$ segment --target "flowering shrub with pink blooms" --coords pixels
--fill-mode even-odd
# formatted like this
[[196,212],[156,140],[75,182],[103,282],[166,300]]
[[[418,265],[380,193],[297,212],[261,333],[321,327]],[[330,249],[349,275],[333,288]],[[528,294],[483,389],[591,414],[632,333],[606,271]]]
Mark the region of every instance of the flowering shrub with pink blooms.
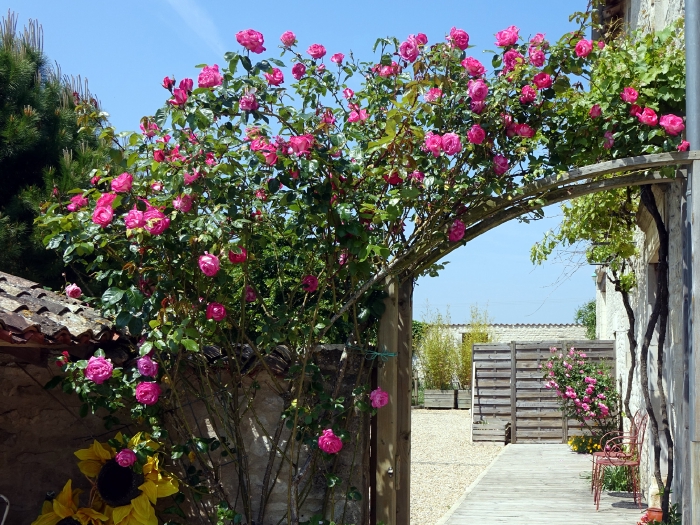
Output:
[[556,394],[565,415],[580,422],[592,432],[594,436],[600,436],[619,427],[619,396],[615,387],[615,379],[610,372],[609,366],[603,362],[595,362],[585,353],[574,348],[560,349],[552,347],[550,359],[542,367],[545,380],[545,388],[553,390]]

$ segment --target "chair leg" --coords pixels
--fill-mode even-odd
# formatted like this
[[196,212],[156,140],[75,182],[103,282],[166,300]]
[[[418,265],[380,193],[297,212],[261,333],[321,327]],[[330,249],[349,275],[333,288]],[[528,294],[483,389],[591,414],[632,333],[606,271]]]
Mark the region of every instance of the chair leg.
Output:
[[603,479],[606,466],[604,465],[598,465],[597,467],[596,486],[595,490],[594,501],[596,505],[596,511],[598,511],[601,497]]

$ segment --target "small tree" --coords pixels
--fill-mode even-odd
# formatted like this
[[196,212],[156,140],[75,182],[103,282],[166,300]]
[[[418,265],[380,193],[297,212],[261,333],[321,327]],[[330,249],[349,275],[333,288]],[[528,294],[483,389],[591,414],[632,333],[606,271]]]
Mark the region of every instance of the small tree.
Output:
[[461,388],[465,389],[471,385],[472,369],[472,350],[473,344],[480,343],[487,343],[491,341],[491,335],[489,330],[489,326],[492,321],[489,317],[487,308],[480,310],[478,305],[472,305],[470,311],[470,320],[467,331],[462,336],[462,342],[458,349],[456,368],[456,376]]
[[574,316],[574,321],[579,324],[583,324],[586,328],[586,337],[589,339],[596,339],[596,301],[594,299],[585,303],[578,308],[577,309]]
[[445,315],[428,310],[428,317],[423,335],[416,350],[424,375],[426,389],[451,389],[455,370],[458,360],[458,349],[454,338],[447,328],[450,323],[449,309]]

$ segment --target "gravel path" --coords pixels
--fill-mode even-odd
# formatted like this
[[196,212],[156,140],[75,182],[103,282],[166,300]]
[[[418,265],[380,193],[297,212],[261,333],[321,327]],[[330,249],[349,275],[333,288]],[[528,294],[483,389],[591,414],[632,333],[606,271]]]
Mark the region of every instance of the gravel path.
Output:
[[412,411],[411,456],[411,525],[434,525],[462,495],[466,489],[500,451],[502,446],[478,444],[474,445],[469,442],[471,414],[469,410],[441,410],[417,409]]

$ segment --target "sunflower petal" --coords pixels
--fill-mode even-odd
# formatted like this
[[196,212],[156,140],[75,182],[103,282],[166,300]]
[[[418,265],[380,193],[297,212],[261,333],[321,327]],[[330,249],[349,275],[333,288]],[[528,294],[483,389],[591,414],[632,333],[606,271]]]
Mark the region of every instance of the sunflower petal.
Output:
[[146,494],[151,503],[155,504],[158,496],[158,488],[153,481],[148,480],[138,487],[138,488],[142,490],[144,494]]
[[176,479],[172,478],[164,478],[158,485],[157,498],[164,498],[171,495],[177,493],[179,489],[179,485]]
[[99,462],[99,461],[91,460],[78,461],[78,467],[80,471],[84,474],[89,477],[97,477],[102,467],[102,463]]
[[31,525],[56,525],[62,518],[57,515],[53,512],[40,515]]
[[119,525],[126,519],[127,519],[132,510],[132,505],[131,504],[127,505],[113,508],[112,513],[112,519],[115,525]]

